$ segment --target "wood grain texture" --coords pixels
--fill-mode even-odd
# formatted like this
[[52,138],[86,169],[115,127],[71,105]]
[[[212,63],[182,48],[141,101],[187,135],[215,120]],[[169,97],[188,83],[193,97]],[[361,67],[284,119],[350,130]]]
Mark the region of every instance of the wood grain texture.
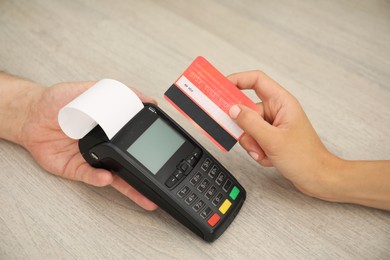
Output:
[[219,159],[239,180],[248,192],[248,198],[240,214],[222,237],[212,244],[207,244],[188,231],[163,211],[146,212],[111,188],[97,188],[52,176],[40,168],[23,148],[5,141],[0,142],[0,259],[261,259],[390,259],[390,212],[351,205],[330,203],[308,197],[300,193],[274,170],[258,167],[238,145],[229,153],[222,153],[166,102],[162,97],[163,93],[196,56],[203,55],[225,74],[251,69],[261,69],[277,80],[299,99],[324,142],[331,151],[347,159],[390,159],[390,2],[382,0],[358,1],[257,1],[253,0],[237,1],[179,1],[81,0],[67,1],[35,0],[0,0],[0,69],[49,85],[63,81],[95,80],[110,77],[136,87],[146,94],[155,98],[163,109],[172,116]]

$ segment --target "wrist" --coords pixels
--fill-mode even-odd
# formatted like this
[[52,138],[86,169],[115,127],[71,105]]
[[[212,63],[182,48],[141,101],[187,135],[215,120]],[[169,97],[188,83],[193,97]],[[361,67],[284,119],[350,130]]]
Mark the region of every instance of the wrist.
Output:
[[316,160],[311,161],[310,165],[307,166],[307,170],[310,171],[305,175],[313,177],[308,179],[305,183],[300,185],[296,185],[298,189],[307,195],[320,199],[334,202],[339,201],[340,193],[339,189],[341,181],[339,174],[338,176],[339,169],[344,167],[344,161],[326,150],[324,150],[315,156]]
[[331,182],[332,191],[329,195],[328,200],[336,202],[352,203],[361,205],[390,210],[390,161],[357,161],[343,160],[339,159],[339,163],[335,164],[333,168]]
[[347,165],[346,161],[328,152],[325,156],[324,164],[320,171],[320,182],[322,185],[321,193],[319,193],[317,197],[324,200],[335,202],[342,202],[343,192],[343,187],[342,187],[345,183],[343,172],[344,172]]
[[0,73],[0,95],[2,100],[0,103],[0,121],[2,122],[0,126],[0,138],[2,138],[23,146],[23,130],[27,119],[33,106],[39,99],[44,89],[44,87],[36,83],[13,76],[4,73]]

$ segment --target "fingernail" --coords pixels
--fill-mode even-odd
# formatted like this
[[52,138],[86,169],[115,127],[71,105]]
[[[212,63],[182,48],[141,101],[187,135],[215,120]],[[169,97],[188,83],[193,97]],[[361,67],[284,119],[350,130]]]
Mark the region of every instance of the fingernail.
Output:
[[256,152],[249,152],[249,154],[256,162],[258,160],[259,156]]
[[238,105],[234,105],[229,109],[229,113],[230,117],[233,117],[231,118],[236,119],[241,111],[241,110]]

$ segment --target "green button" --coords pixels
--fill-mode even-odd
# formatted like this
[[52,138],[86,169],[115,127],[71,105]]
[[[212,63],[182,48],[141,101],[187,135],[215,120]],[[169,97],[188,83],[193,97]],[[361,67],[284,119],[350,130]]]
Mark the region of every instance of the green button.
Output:
[[233,200],[235,200],[239,194],[240,192],[240,190],[235,186],[234,186],[229,195]]

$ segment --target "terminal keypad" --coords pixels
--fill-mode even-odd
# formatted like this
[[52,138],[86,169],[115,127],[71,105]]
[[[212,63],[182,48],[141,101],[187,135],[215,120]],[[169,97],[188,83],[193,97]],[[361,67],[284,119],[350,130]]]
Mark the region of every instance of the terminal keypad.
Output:
[[166,182],[166,186],[172,189],[184,181],[176,193],[177,197],[185,202],[202,220],[207,222],[209,226],[213,227],[217,225],[222,218],[229,212],[240,192],[239,188],[234,184],[235,180],[222,170],[218,164],[214,163],[212,159],[207,157],[200,160],[201,156],[201,152],[195,148],[192,154],[177,167],[178,169],[170,176]]

